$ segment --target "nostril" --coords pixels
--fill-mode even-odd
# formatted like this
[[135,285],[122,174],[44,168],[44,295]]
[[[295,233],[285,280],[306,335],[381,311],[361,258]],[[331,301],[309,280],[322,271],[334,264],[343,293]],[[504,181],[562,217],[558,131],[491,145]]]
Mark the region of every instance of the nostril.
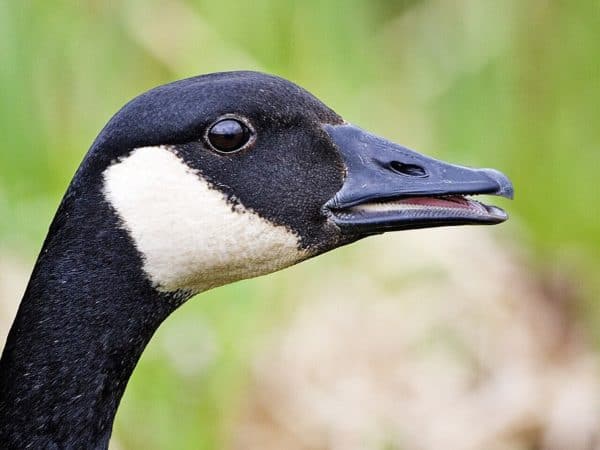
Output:
[[389,166],[394,172],[409,176],[418,177],[423,177],[427,176],[427,172],[423,167],[416,165],[412,164],[408,164],[402,163],[398,161],[390,161]]

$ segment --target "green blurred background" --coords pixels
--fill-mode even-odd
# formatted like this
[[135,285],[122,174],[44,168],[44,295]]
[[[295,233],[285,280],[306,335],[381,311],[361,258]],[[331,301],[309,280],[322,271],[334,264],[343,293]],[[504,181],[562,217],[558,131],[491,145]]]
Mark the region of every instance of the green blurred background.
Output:
[[[253,0],[79,1],[3,0],[0,9],[0,255],[15,255],[32,264],[64,189],[85,152],[102,126],[127,100],[156,85],[197,74],[234,69],[256,69],[283,76],[307,88],[351,122],[413,148],[458,163],[499,168],[510,176],[516,187],[516,200],[502,203],[513,215],[502,234],[530,248],[539,271],[568,272],[580,294],[579,312],[598,341],[600,245],[599,195],[600,139],[600,3],[593,0],[459,0],[448,2],[429,0]],[[131,380],[116,421],[115,436],[122,449],[220,449],[227,425],[235,415],[246,386],[249,360],[265,333],[293,307],[278,297],[284,285],[294,282],[293,269],[289,274],[242,282],[206,294],[182,307],[159,331]],[[186,377],[185,362],[169,361],[168,345],[185,345],[199,370]],[[320,264],[343,264],[344,253],[311,262],[306,270],[318,276]]]

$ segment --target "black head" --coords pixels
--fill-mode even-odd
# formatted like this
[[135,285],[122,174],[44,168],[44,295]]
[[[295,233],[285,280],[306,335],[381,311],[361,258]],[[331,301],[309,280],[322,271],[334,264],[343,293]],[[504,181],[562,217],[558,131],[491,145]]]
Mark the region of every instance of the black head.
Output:
[[[281,78],[254,72],[230,72],[195,77],[159,87],[137,97],[114,116],[97,139],[83,165],[77,181],[102,173],[101,181],[108,184],[107,173],[143,148],[159,148],[174,155],[200,180],[220,195],[233,214],[254,215],[294,236],[298,254],[254,272],[239,268],[236,279],[271,271],[369,235],[389,230],[458,224],[497,223],[507,219],[503,211],[463,198],[463,194],[491,193],[512,196],[511,184],[501,173],[487,169],[476,170],[442,163],[367,133],[344,122],[342,118],[305,90]],[[136,171],[146,171],[144,177],[157,178],[154,184],[137,187],[146,194],[125,201],[130,205],[136,201],[143,210],[160,201],[147,192],[168,190],[179,181],[155,176],[163,169],[157,161],[153,166],[139,166]],[[239,231],[226,225],[236,221],[226,215],[220,217],[223,228],[203,237],[210,240],[223,239],[231,245]],[[218,267],[218,271],[231,271],[229,264],[241,266],[255,264],[251,257],[236,262],[229,259]],[[135,231],[113,197],[109,199],[136,240]],[[117,190],[128,191],[126,180],[142,176],[123,173]],[[187,209],[195,209],[191,201],[172,220],[186,220]],[[165,226],[151,216],[144,216],[137,221]],[[239,253],[260,253],[264,248],[238,248]],[[145,236],[159,232],[145,229],[137,233]],[[240,232],[239,239],[256,239],[261,233],[249,237]],[[183,193],[172,190],[172,198],[180,198]],[[104,189],[109,195],[116,190],[109,186]],[[197,201],[201,205],[204,197],[198,194]],[[214,285],[233,280],[227,277]],[[189,229],[189,239],[194,239],[193,230]],[[149,260],[144,249],[137,248]],[[185,238],[178,241],[184,248]],[[165,211],[163,217],[175,213]]]
[[[216,188],[224,192],[233,205],[239,203],[276,224],[288,227],[299,235],[303,246],[314,248],[332,247],[337,242],[336,229],[322,213],[323,206],[342,187],[345,171],[343,161],[323,126],[343,124],[342,118],[305,90],[281,78],[254,72],[232,72],[213,74],[186,79],[156,88],[135,98],[113,117],[97,139],[90,155],[97,170],[102,171],[116,159],[125,157],[136,148],[168,144],[186,164],[198,171]],[[218,149],[218,132],[234,131],[236,125],[248,135],[240,148]]]

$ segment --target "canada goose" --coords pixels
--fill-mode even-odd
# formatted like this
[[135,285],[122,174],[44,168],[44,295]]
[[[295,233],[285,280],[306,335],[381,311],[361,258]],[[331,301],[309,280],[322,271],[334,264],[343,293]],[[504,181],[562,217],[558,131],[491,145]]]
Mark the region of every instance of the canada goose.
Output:
[[107,448],[118,403],[139,357],[158,325],[176,308],[193,295],[227,283],[272,272],[372,234],[401,229],[464,224],[496,224],[508,218],[501,209],[468,199],[462,195],[483,193],[512,197],[512,187],[507,177],[492,169],[471,169],[436,161],[354,127],[303,89],[281,78],[253,72],[230,72],[195,77],[156,88],[132,100],[112,118],[94,142],[72,180],[54,218],[10,332],[0,363],[0,441],[5,448]]

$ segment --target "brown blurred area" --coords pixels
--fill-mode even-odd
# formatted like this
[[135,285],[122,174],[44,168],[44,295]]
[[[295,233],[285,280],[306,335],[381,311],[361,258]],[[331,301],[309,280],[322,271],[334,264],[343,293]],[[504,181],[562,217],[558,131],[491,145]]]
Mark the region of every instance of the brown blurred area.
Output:
[[520,449],[579,450],[600,448],[600,368],[598,359],[573,311],[578,291],[569,279],[557,273],[534,277],[525,252],[490,231],[470,228],[411,232],[374,238],[371,245],[353,249],[345,265],[326,268],[320,279],[309,280],[299,295],[301,306],[273,337],[266,349],[255,358],[249,398],[243,413],[232,429],[232,449],[347,450],[369,449],[462,450],[516,450]]

